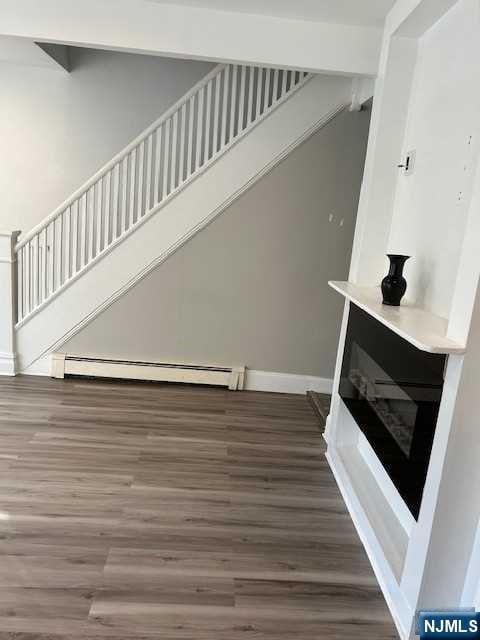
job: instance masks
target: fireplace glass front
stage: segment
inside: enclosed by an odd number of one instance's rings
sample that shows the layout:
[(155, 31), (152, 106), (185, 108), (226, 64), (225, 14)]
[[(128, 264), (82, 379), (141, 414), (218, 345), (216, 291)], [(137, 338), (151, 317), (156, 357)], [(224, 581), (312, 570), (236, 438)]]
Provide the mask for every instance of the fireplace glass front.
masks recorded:
[(351, 303), (339, 389), (340, 396), (381, 462), (414, 517), (418, 517), (431, 451), (443, 386), (443, 377), (446, 356), (439, 354), (431, 354), (418, 349), (373, 318), (355, 305)]

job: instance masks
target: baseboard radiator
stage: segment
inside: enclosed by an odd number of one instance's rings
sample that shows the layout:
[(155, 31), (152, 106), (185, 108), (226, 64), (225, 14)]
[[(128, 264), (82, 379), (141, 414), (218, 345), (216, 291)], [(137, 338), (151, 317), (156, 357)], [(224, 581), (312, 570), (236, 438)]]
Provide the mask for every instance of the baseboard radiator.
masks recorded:
[(245, 372), (245, 366), (237, 366), (231, 367), (151, 362), (133, 361), (85, 357), (54, 353), (52, 357), (52, 364), (51, 375), (55, 378), (63, 378), (67, 375), (152, 381), (174, 382), (225, 386), (232, 390), (242, 390), (244, 386)]

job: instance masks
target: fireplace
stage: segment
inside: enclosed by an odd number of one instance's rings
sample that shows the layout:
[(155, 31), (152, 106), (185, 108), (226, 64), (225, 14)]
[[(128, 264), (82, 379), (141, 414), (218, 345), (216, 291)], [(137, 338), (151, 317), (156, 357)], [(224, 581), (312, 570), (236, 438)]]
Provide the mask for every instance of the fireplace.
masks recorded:
[(421, 351), (391, 331), (355, 305), (351, 303), (339, 389), (340, 396), (362, 432), (365, 436), (414, 517), (418, 517), (431, 451), (443, 386), (443, 378), (446, 356)]

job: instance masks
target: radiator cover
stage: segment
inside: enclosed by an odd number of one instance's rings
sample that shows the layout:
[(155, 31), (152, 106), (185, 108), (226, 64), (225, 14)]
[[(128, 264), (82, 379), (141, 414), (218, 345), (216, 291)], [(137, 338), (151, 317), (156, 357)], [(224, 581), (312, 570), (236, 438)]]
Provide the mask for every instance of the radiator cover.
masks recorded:
[(244, 386), (245, 366), (234, 366), (230, 367), (206, 365), (152, 362), (86, 357), (57, 353), (53, 353), (52, 358), (51, 376), (55, 378), (63, 378), (67, 375), (154, 381), (174, 382), (225, 386), (232, 390), (242, 390)]

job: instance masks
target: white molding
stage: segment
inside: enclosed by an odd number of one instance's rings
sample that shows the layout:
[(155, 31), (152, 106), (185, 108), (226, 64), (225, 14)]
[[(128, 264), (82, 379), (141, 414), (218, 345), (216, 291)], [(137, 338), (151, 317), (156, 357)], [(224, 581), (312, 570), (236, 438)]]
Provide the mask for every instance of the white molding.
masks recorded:
[[(245, 373), (239, 373), (238, 389), (242, 389), (242, 385), (245, 390), (283, 393), (304, 394), (308, 391), (315, 391), (320, 393), (331, 394), (332, 380), (328, 378), (296, 374), (245, 369)], [(53, 369), (58, 358), (60, 370), (63, 364), (65, 374), (72, 373), (90, 375), (107, 375), (99, 370), (94, 373), (86, 369), (74, 371), (71, 366), (65, 364), (65, 355), (57, 353), (44, 355), (19, 373), (23, 375), (31, 375), (53, 377), (64, 377), (59, 373), (54, 376)], [(115, 377), (110, 370), (109, 375)], [(236, 372), (238, 367), (233, 368)]]
[(12, 376), (16, 375), (16, 343), (15, 328), (16, 306), (16, 289), (17, 275), (16, 271), (14, 247), (20, 232), (18, 231), (7, 232), (0, 233), (0, 297), (1, 301), (0, 310), (0, 375), (7, 375)]
[(16, 358), (15, 354), (11, 352), (10, 353), (0, 352), (0, 375), (5, 376), (16, 376)]
[(256, 370), (247, 369), (246, 376), (245, 389), (250, 390), (283, 393), (304, 394), (308, 391), (314, 391), (327, 394), (331, 393), (333, 383), (332, 379), (325, 378), (308, 375), (304, 375)]

